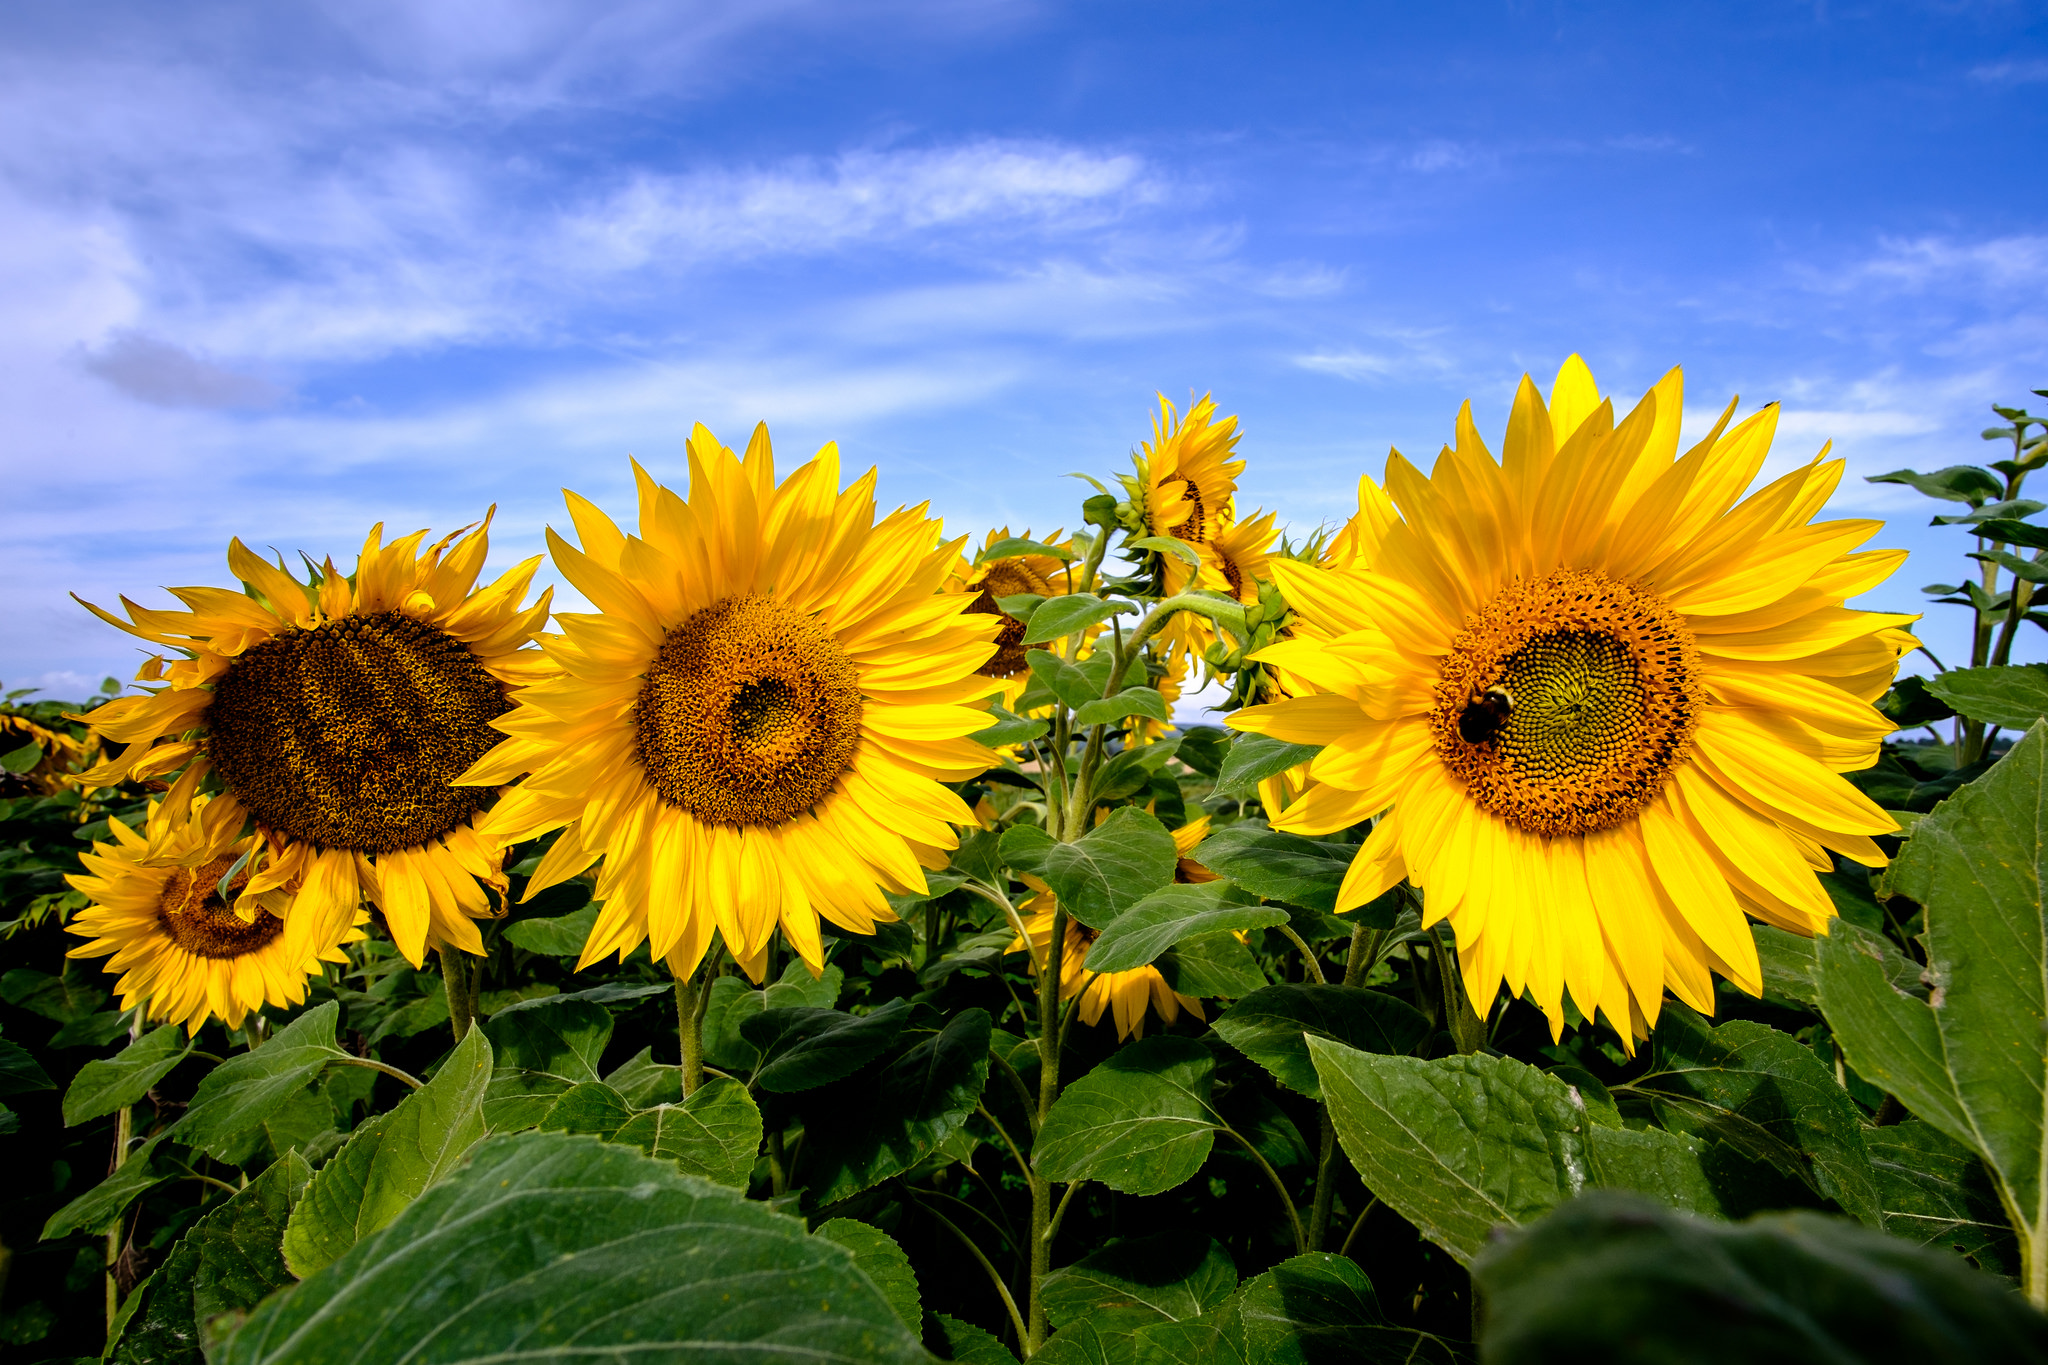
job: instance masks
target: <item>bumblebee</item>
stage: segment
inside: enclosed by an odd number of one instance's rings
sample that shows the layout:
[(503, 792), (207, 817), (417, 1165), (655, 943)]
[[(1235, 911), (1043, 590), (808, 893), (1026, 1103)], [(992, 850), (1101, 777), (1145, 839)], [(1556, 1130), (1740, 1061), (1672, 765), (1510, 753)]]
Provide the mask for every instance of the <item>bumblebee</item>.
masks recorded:
[(1506, 725), (1513, 712), (1513, 698), (1505, 687), (1496, 684), (1483, 690), (1473, 689), (1458, 719), (1459, 736), (1468, 744), (1478, 745), (1492, 742)]

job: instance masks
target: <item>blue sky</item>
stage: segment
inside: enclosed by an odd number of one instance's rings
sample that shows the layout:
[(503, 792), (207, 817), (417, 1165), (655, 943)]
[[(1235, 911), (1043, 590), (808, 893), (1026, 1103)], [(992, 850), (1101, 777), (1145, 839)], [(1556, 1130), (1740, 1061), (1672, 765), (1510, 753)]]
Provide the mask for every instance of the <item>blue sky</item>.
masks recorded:
[[(1301, 4), (496, 0), (123, 4), (19, 1), (0, 11), (0, 441), (7, 554), (0, 558), (0, 680), (65, 695), (136, 662), (135, 646), (65, 596), (164, 603), (159, 584), (223, 582), (226, 538), (345, 559), (371, 521), (449, 529), (499, 503), (495, 565), (536, 552), (564, 485), (624, 509), (630, 452), (680, 482), (683, 438), (698, 419), (735, 444), (762, 418), (790, 463), (835, 438), (849, 467), (880, 466), (886, 501), (930, 501), (955, 531), (1075, 522), (1073, 469), (1107, 475), (1146, 433), (1154, 395), (1210, 391), (1245, 424), (1244, 506), (1276, 506), (1297, 529), (1340, 518), (1391, 444), (1426, 461), (1469, 396), (1484, 432), (1498, 433), (1517, 378), (1581, 350), (1604, 385), (1635, 395), (1677, 362), (1702, 428), (1730, 394), (1784, 404), (1776, 461), (1805, 460), (1828, 438), (1851, 466), (1835, 511), (1894, 518), (1876, 543), (1913, 547), (1914, 562), (1870, 604), (1912, 607), (1919, 583), (1953, 578), (1960, 547), (1915, 497), (1861, 475), (1986, 458), (1987, 405), (2048, 386), (2047, 6), (2032, 4)], [(1959, 624), (1935, 621), (1928, 640), (1956, 654)]]

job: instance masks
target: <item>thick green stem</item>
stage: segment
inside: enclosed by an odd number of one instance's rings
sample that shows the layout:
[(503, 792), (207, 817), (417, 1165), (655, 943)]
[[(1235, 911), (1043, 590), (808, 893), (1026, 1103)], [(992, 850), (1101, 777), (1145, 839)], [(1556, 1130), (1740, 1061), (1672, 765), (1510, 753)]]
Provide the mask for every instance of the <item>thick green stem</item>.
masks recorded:
[(681, 1056), (681, 1094), (686, 1101), (703, 1084), (704, 1074), (703, 1021), (704, 1015), (703, 1005), (708, 1004), (709, 990), (699, 990), (694, 970), (688, 975), (676, 977), (675, 989)]
[[(1307, 1250), (1323, 1251), (1334, 1209), (1336, 1138), (1333, 1119), (1326, 1103), (1319, 1106), (1319, 1150), (1315, 1189), (1307, 1238)], [(1386, 936), (1386, 931), (1370, 929), (1362, 923), (1355, 925), (1347, 954), (1343, 986), (1356, 987), (1370, 969), (1376, 959), (1379, 946)]]
[[(1039, 1039), (1040, 1070), (1037, 1121), (1041, 1127), (1059, 1093), (1060, 1030), (1059, 1025), (1060, 985), (1068, 914), (1064, 905), (1056, 905), (1051, 938), (1045, 959), (1038, 972)], [(1030, 1173), (1031, 1212), (1028, 1293), (1028, 1315), (1024, 1345), (1025, 1355), (1035, 1354), (1046, 1338), (1047, 1319), (1041, 1285), (1050, 1268), (1053, 1232), (1051, 1182), (1033, 1169)]]
[[(118, 1265), (122, 1251), (123, 1233), (128, 1221), (125, 1217), (117, 1220), (114, 1229), (106, 1235), (105, 1307), (108, 1332), (112, 1332), (119, 1306)], [(128, 1159), (128, 1147), (132, 1137), (132, 1110), (124, 1106), (117, 1111), (117, 1128), (112, 1163), (113, 1171), (117, 1173)]]
[(441, 969), (452, 1031), (458, 1044), (466, 1037), (475, 1018), (481, 962), (458, 949), (443, 945), (436, 949)]

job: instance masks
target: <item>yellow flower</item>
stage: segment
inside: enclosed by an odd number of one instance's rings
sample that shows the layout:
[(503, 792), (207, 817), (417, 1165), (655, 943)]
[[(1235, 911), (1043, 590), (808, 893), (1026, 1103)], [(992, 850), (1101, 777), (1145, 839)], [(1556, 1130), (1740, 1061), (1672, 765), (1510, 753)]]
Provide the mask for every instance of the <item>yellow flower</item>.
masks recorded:
[(1259, 602), (1258, 582), (1272, 577), (1268, 568), (1272, 547), (1277, 536), (1274, 524), (1278, 513), (1265, 513), (1223, 528), (1200, 548), (1202, 560), (1198, 581), (1200, 587), (1226, 593), (1243, 605), (1255, 605)]
[(1778, 412), (1773, 405), (1728, 431), (1733, 402), (1706, 438), (1677, 460), (1682, 377), (1673, 369), (1619, 425), (1576, 356), (1563, 366), (1547, 404), (1524, 378), (1498, 462), (1481, 442), (1466, 408), (1432, 478), (1392, 454), (1386, 484), (1401, 515), (1356, 534), (1352, 567), (1324, 569), (1275, 560), (1280, 587), (1309, 629), (1262, 652), (1311, 693), (1235, 713), (1236, 728), (1327, 748), (1309, 765), (1310, 788), (1273, 820), (1277, 827), (1316, 836), (1380, 816), (1344, 881), (1339, 910), (1360, 906), (1405, 877), (1424, 890), (1428, 921), (1450, 920), (1470, 998), (1484, 1011), (1501, 985), (1530, 994), (1560, 1030), (1566, 993), (1588, 1019), (1600, 1010), (1625, 1039), (1654, 1025), (1665, 987), (1702, 1012), (1713, 1008), (1712, 971), (1755, 995), (1762, 981), (1745, 913), (1801, 935), (1825, 931), (1835, 910), (1813, 872), (1831, 867), (1830, 850), (1874, 868), (1887, 860), (1870, 836), (1895, 832), (1895, 822), (1838, 774), (1871, 765), (1891, 725), (1870, 704), (1887, 690), (1916, 618), (1844, 609), (1903, 562), (1905, 551), (1852, 552), (1881, 522), (1811, 522), (1843, 472), (1825, 453), (1738, 504), (1766, 457)]
[[(1120, 1040), (1143, 1037), (1147, 1006), (1165, 1023), (1172, 1024), (1184, 1008), (1197, 1019), (1206, 1018), (1199, 1001), (1173, 991), (1155, 966), (1147, 965), (1123, 972), (1097, 973), (1085, 970), (1083, 963), (1099, 932), (1069, 917), (1060, 972), (1060, 997), (1063, 1002), (1081, 996), (1077, 1007), (1084, 1022), (1097, 1025), (1106, 1010), (1112, 1012)], [(1027, 873), (1023, 879), (1037, 894), (1023, 906), (1024, 926), (1034, 961), (1042, 961), (1050, 945), (1058, 898), (1043, 881)], [(1026, 939), (1014, 938), (1007, 951), (1024, 951)]]
[(184, 657), (146, 663), (139, 678), (168, 684), (147, 696), (116, 699), (84, 717), (103, 738), (129, 745), (122, 755), (79, 776), (88, 787), (182, 772), (162, 802), (167, 822), (182, 822), (206, 776), (225, 789), (209, 810), (208, 826), (224, 841), (239, 839), (245, 815), (262, 835), (245, 896), (296, 884), (291, 913), (320, 919), (315, 938), (330, 939), (348, 928), (366, 894), (381, 907), (396, 946), (418, 966), (430, 941), (480, 954), (483, 943), (471, 918), (493, 913), (485, 886), (503, 890), (502, 847), (478, 840), (474, 821), (491, 794), (450, 784), (501, 737), (487, 723), (509, 709), (508, 690), (546, 673), (544, 657), (528, 646), (547, 619), (550, 594), (521, 606), (539, 557), (516, 566), (487, 587), (472, 591), (487, 554), (488, 519), (457, 542), (456, 533), (420, 552), (423, 530), (385, 547), (380, 523), (369, 535), (352, 581), (327, 561), (306, 585), (232, 540), (228, 565), (250, 592), (201, 587), (171, 589), (191, 611), (153, 611), (122, 598), (129, 622), (85, 603), (104, 620)]
[[(1186, 590), (1196, 579), (1202, 548), (1234, 522), (1235, 481), (1245, 468), (1244, 460), (1232, 458), (1239, 435), (1236, 416), (1216, 419), (1214, 397), (1206, 395), (1192, 406), (1184, 420), (1162, 393), (1153, 438), (1134, 459), (1136, 477), (1123, 480), (1141, 517), (1145, 537), (1173, 537), (1195, 547), (1198, 563), (1191, 564), (1176, 554), (1160, 554), (1162, 596), (1172, 596)], [(1178, 612), (1162, 634), (1169, 652), (1200, 653), (1214, 638), (1213, 626), (1198, 613)]]
[[(1026, 624), (1002, 612), (997, 602), (1012, 595), (1033, 594), (1045, 598), (1069, 595), (1078, 590), (1073, 562), (1047, 555), (1025, 554), (993, 559), (973, 567), (962, 557), (947, 579), (946, 590), (975, 593), (967, 612), (997, 616), (1001, 622), (996, 651), (977, 671), (984, 676), (1004, 680), (1003, 701), (1007, 707), (1025, 690), (1030, 680), (1023, 641)], [(1009, 527), (987, 532), (985, 548), (1013, 538)], [(1062, 530), (1043, 543), (1071, 551), (1071, 541), (1061, 544)], [(1098, 625), (1089, 632), (1090, 638), (1102, 628)], [(1032, 539), (1028, 527), (1021, 539)]]
[(69, 951), (72, 958), (110, 957), (105, 970), (123, 973), (117, 984), (123, 1010), (145, 1001), (150, 1020), (178, 1022), (194, 1034), (210, 1015), (232, 1029), (266, 1003), (282, 1008), (304, 1002), (308, 977), (319, 974), (322, 962), (347, 962), (340, 945), (360, 940), (367, 915), (358, 910), (335, 931), (318, 916), (289, 913), (295, 886), (277, 886), (257, 894), (245, 894), (248, 874), (241, 870), (228, 885), (240, 904), (231, 907), (219, 895), (219, 882), (258, 841), (251, 835), (215, 855), (208, 846), (208, 797), (194, 802), (198, 819), (168, 820), (161, 803), (150, 802), (144, 833), (137, 833), (117, 818), (108, 819), (114, 843), (94, 842), (92, 853), (80, 855), (88, 874), (65, 879), (94, 902), (70, 921), (69, 931), (93, 940)]
[(639, 469), (639, 535), (627, 535), (589, 501), (567, 494), (582, 550), (549, 531), (556, 566), (602, 612), (560, 616), (563, 633), (543, 642), (563, 674), (521, 692), (518, 709), (495, 723), (509, 738), (463, 779), (490, 786), (531, 774), (485, 817), (493, 837), (509, 842), (563, 830), (532, 878), (528, 895), (605, 860), (595, 891), (603, 906), (578, 965), (649, 943), (679, 976), (695, 970), (716, 931), (741, 965), (756, 970), (778, 925), (814, 974), (823, 968), (819, 916), (861, 934), (894, 917), (883, 892), (919, 893), (975, 816), (946, 786), (984, 771), (991, 755), (969, 736), (989, 723), (982, 701), (998, 687), (977, 671), (991, 656), (997, 621), (966, 612), (971, 596), (939, 592), (960, 545), (938, 546), (939, 525), (916, 507), (875, 520), (873, 470), (842, 492), (833, 445), (777, 486), (766, 427), (757, 428), (743, 463), (700, 424), (689, 440), (690, 497), (680, 497)]
[(1179, 827), (1171, 832), (1176, 848), (1177, 863), (1174, 878), (1176, 883), (1200, 883), (1220, 880), (1219, 876), (1200, 863), (1193, 855), (1209, 831), (1210, 816), (1204, 815)]
[[(61, 791), (79, 769), (86, 767), (99, 755), (101, 745), (95, 735), (82, 742), (70, 735), (39, 724), (24, 715), (0, 713), (0, 755), (34, 744), (41, 748), (43, 754), (35, 765), (22, 773), (7, 775), (27, 788), (49, 796)], [(0, 786), (5, 786), (5, 779), (0, 777)]]

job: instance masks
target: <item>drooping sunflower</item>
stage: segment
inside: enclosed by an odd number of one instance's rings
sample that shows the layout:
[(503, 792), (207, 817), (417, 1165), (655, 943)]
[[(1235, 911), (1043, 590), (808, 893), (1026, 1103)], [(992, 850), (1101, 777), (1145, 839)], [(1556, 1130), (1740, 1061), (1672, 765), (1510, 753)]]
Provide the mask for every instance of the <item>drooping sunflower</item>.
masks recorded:
[(1839, 774), (1871, 765), (1891, 724), (1870, 705), (1889, 687), (1915, 617), (1846, 610), (1844, 600), (1879, 583), (1903, 562), (1905, 551), (1855, 552), (1881, 522), (1810, 522), (1838, 483), (1843, 463), (1820, 456), (1738, 503), (1765, 459), (1778, 415), (1772, 405), (1729, 431), (1733, 401), (1706, 438), (1677, 459), (1683, 380), (1673, 369), (1620, 424), (1576, 355), (1563, 366), (1547, 402), (1523, 379), (1499, 461), (1482, 444), (1466, 406), (1430, 478), (1393, 452), (1386, 487), (1400, 516), (1356, 525), (1352, 567), (1323, 569), (1276, 559), (1273, 569), (1306, 631), (1263, 652), (1311, 692), (1234, 714), (1236, 728), (1326, 748), (1309, 766), (1310, 786), (1273, 823), (1313, 836), (1379, 817), (1344, 881), (1339, 909), (1357, 908), (1405, 877), (1424, 891), (1428, 921), (1451, 921), (1467, 991), (1483, 1012), (1501, 987), (1530, 994), (1560, 1031), (1566, 994), (1587, 1019), (1601, 1012), (1626, 1041), (1654, 1025), (1665, 987), (1698, 1010), (1712, 1012), (1712, 971), (1756, 995), (1762, 980), (1745, 914), (1802, 935), (1825, 932), (1835, 910), (1815, 875), (1838, 855), (1874, 868), (1887, 860), (1871, 836), (1896, 832), (1895, 822)]
[(595, 893), (604, 904), (578, 965), (631, 951), (644, 940), (681, 977), (700, 964), (715, 929), (741, 965), (758, 966), (778, 925), (813, 973), (823, 969), (819, 916), (857, 933), (894, 918), (883, 891), (919, 892), (976, 817), (942, 782), (966, 780), (989, 767), (991, 753), (968, 736), (989, 724), (983, 703), (999, 686), (978, 671), (995, 649), (996, 619), (967, 611), (973, 595), (940, 591), (961, 544), (938, 545), (940, 525), (915, 507), (876, 520), (872, 469), (841, 493), (836, 447), (830, 445), (778, 486), (766, 428), (757, 428), (743, 462), (700, 424), (688, 441), (689, 497), (657, 484), (638, 464), (639, 534), (627, 535), (589, 501), (567, 494), (582, 549), (548, 531), (556, 566), (601, 612), (565, 613), (544, 646), (563, 674), (521, 692), (518, 709), (494, 723), (508, 738), (462, 780), (492, 786), (529, 773), (484, 819), (491, 836), (507, 843), (562, 829), (532, 880), (530, 894), (605, 860)]
[[(947, 581), (948, 590), (975, 593), (967, 612), (999, 616), (1001, 623), (996, 652), (977, 670), (984, 676), (1004, 681), (1004, 705), (1010, 705), (1029, 683), (1024, 622), (1003, 613), (998, 603), (1004, 598), (1027, 593), (1046, 598), (1069, 595), (1078, 589), (1072, 561), (1053, 556), (1027, 553), (988, 560), (976, 566), (961, 558)], [(987, 533), (984, 549), (1012, 539), (1009, 527)], [(1063, 531), (1057, 531), (1042, 544), (1069, 551), (1072, 544), (1062, 544)], [(1028, 527), (1020, 539), (1032, 540)]]
[[(1069, 917), (1060, 972), (1060, 997), (1063, 1002), (1081, 996), (1077, 1007), (1084, 1022), (1096, 1026), (1106, 1011), (1111, 1012), (1121, 1040), (1143, 1037), (1148, 1008), (1165, 1023), (1172, 1024), (1184, 1008), (1197, 1019), (1205, 1019), (1200, 1001), (1173, 991), (1157, 967), (1149, 964), (1123, 972), (1097, 973), (1084, 968), (1085, 958), (1100, 932)], [(1023, 879), (1037, 894), (1021, 908), (1026, 937), (1015, 938), (1008, 947), (1011, 952), (1024, 951), (1027, 938), (1034, 961), (1042, 961), (1050, 945), (1057, 905), (1057, 895), (1041, 880), (1027, 873)]]
[(549, 672), (543, 655), (530, 647), (548, 615), (551, 592), (522, 605), (540, 557), (521, 562), (484, 588), (473, 590), (488, 551), (489, 519), (421, 550), (424, 530), (384, 546), (381, 524), (370, 531), (353, 577), (340, 575), (329, 558), (305, 584), (232, 540), (227, 560), (248, 593), (203, 586), (172, 589), (190, 611), (154, 611), (122, 598), (128, 622), (86, 603), (101, 619), (183, 656), (149, 661), (138, 679), (164, 685), (149, 695), (116, 699), (84, 717), (101, 736), (129, 747), (79, 778), (87, 786), (180, 773), (162, 802), (166, 820), (179, 823), (202, 784), (219, 784), (206, 824), (223, 841), (239, 839), (245, 816), (260, 834), (246, 896), (296, 884), (291, 913), (316, 916), (319, 939), (342, 933), (366, 896), (378, 903), (397, 948), (417, 967), (430, 943), (480, 954), (483, 944), (472, 918), (493, 914), (487, 887), (503, 891), (502, 848), (477, 838), (476, 821), (491, 793), (451, 782), (502, 738), (487, 723), (510, 708), (509, 692)]
[[(197, 818), (170, 821), (161, 802), (150, 802), (143, 832), (109, 817), (114, 843), (94, 841), (91, 853), (80, 855), (88, 873), (65, 879), (93, 902), (69, 921), (68, 930), (92, 940), (69, 951), (74, 958), (110, 957), (106, 971), (123, 973), (117, 984), (123, 1010), (144, 1002), (150, 1020), (178, 1022), (193, 1034), (211, 1016), (233, 1029), (267, 1003), (282, 1008), (304, 1003), (308, 978), (320, 972), (322, 962), (346, 963), (342, 945), (359, 940), (367, 915), (358, 911), (335, 932), (317, 916), (288, 913), (296, 886), (275, 886), (257, 894), (243, 894), (250, 877), (236, 865), (258, 842), (253, 834), (216, 851), (208, 842), (207, 796), (195, 800)], [(219, 882), (233, 872), (228, 888), (238, 905), (222, 900)]]

